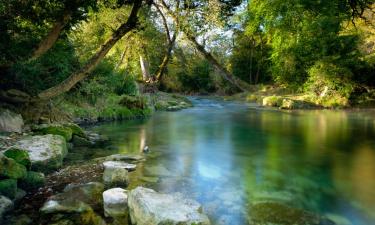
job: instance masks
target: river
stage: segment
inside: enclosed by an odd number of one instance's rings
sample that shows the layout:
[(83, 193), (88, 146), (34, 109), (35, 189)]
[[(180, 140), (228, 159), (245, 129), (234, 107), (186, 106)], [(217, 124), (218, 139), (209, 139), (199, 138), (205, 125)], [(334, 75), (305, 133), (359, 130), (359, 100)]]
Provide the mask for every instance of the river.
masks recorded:
[[(150, 148), (146, 161), (134, 173), (139, 182), (133, 182), (129, 188), (139, 185), (149, 186), (161, 192), (179, 192), (201, 203), (205, 212), (214, 224), (247, 224), (253, 213), (252, 206), (262, 202), (278, 202), (293, 208), (303, 209), (330, 218), (340, 225), (366, 225), (375, 224), (375, 111), (364, 110), (348, 111), (338, 110), (282, 111), (259, 108), (255, 105), (197, 98), (192, 99), (196, 107), (176, 112), (157, 112), (150, 119), (99, 124), (89, 129), (109, 136), (112, 145), (102, 150), (89, 151), (82, 155), (81, 159), (93, 158), (118, 153), (140, 153), (146, 145)], [(281, 224), (287, 224), (282, 219), (285, 215), (279, 215)]]

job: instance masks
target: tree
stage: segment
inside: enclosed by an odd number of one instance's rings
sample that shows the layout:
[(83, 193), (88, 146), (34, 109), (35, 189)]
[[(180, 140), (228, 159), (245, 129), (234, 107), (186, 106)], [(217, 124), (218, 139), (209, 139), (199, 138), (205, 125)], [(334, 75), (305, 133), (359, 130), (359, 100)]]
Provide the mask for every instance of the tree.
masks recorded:
[[(126, 22), (122, 23), (113, 33), (109, 39), (98, 49), (94, 55), (92, 55), (82, 67), (74, 72), (62, 82), (54, 86), (40, 92), (35, 97), (29, 98), (18, 98), (11, 93), (2, 91), (1, 93), (1, 97), (6, 100), (11, 101), (20, 101), (24, 102), (33, 101), (46, 100), (57, 96), (69, 90), (76, 84), (80, 81), (84, 79), (98, 64), (106, 55), (113, 46), (125, 35), (131, 31), (136, 27), (138, 20), (138, 12), (142, 5), (142, 1), (122, 1), (122, 4), (132, 4), (132, 8), (129, 16)], [(48, 49), (52, 46), (51, 42), (54, 42), (56, 37), (54, 34), (53, 41), (42, 41), (42, 43), (49, 43), (44, 45), (43, 49), (39, 50), (38, 51), (39, 47), (36, 48), (38, 53), (37, 54), (33, 53), (32, 56), (43, 54), (46, 50), (45, 46), (49, 45)], [(70, 2), (67, 2), (68, 6)], [(47, 39), (43, 39), (45, 40), (49, 39), (49, 36)]]
[[(184, 10), (182, 14), (180, 11), (174, 12), (168, 4), (163, 0), (157, 3), (159, 7), (162, 7), (175, 22), (179, 24), (180, 28), (187, 38), (202, 55), (216, 68), (220, 71), (220, 75), (226, 80), (238, 88), (243, 91), (250, 89), (250, 86), (245, 82), (234, 76), (223, 66), (219, 62), (210, 52), (206, 50), (206, 47), (197, 40), (197, 35), (205, 30), (198, 30), (207, 26), (202, 25), (206, 22), (211, 21), (215, 21), (217, 22), (221, 19), (229, 14), (238, 1), (228, 1), (218, 2), (212, 1), (217, 4), (211, 5), (210, 6), (210, 2), (200, 1), (193, 3), (186, 3), (183, 8)], [(208, 13), (211, 7), (216, 7), (216, 14), (212, 12)], [(199, 18), (204, 18), (203, 20)]]

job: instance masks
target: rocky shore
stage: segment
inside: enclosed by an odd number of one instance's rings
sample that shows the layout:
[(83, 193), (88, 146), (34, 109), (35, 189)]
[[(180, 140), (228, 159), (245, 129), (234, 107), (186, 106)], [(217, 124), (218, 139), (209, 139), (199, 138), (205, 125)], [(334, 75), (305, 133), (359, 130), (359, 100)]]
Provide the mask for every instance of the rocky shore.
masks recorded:
[[(108, 140), (105, 136), (84, 131), (79, 125), (67, 122), (34, 124), (25, 125), (20, 115), (11, 111), (2, 109), (0, 115), (0, 126), (2, 134), (0, 144), (0, 218), (1, 224), (16, 224), (20, 225), (33, 224), (53, 224), (57, 225), (80, 224), (86, 225), (115, 224), (210, 224), (208, 217), (203, 214), (200, 204), (190, 199), (186, 199), (180, 194), (163, 194), (141, 186), (129, 188), (129, 174), (137, 170), (137, 163), (146, 161), (146, 157), (142, 155), (124, 155), (118, 154), (96, 159), (83, 165), (64, 166), (64, 159), (70, 150), (76, 147), (86, 147), (105, 146)], [(156, 110), (174, 111), (192, 106), (183, 99), (179, 102), (171, 101), (168, 96), (159, 96), (158, 100), (154, 102)], [(122, 99), (122, 104), (133, 107), (140, 107), (137, 100), (132, 98)]]

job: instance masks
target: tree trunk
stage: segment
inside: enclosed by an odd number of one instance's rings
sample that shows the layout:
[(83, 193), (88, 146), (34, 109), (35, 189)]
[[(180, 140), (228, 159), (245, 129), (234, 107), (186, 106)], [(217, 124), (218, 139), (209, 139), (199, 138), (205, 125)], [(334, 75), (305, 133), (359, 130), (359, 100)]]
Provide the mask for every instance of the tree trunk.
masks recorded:
[[(234, 85), (242, 91), (245, 91), (250, 89), (250, 85), (238, 78), (233, 75), (224, 67), (220, 64), (217, 60), (210, 52), (206, 51), (204, 45), (202, 45), (197, 41), (195, 36), (194, 36), (189, 32), (189, 28), (187, 24), (184, 24), (180, 27), (184, 28), (182, 30), (187, 37), (193, 44), (198, 51), (219, 71), (220, 71), (220, 75), (226, 80), (228, 81)], [(161, 0), (161, 5), (177, 24), (180, 22), (178, 16), (175, 15), (170, 8), (166, 3), (164, 0)]]
[(184, 32), (187, 37), (194, 45), (197, 50), (219, 71), (220, 71), (223, 78), (231, 83), (237, 87), (242, 91), (245, 91), (250, 89), (250, 85), (238, 78), (233, 75), (215, 59), (213, 55), (204, 49), (206, 48), (200, 44), (199, 44), (195, 37), (191, 35), (186, 32)]
[(150, 78), (149, 65), (148, 61), (141, 55), (139, 56), (140, 58), (140, 67), (141, 65), (142, 75), (143, 81), (148, 82)]
[(156, 80), (158, 82), (160, 81), (171, 56), (172, 51), (174, 46), (174, 43), (176, 38), (176, 34), (175, 33), (170, 43), (168, 43), (168, 48), (166, 53), (163, 59), (163, 60), (155, 74)]
[[(171, 39), (170, 31), (169, 29), (167, 20), (161, 9), (160, 9), (158, 4), (155, 3), (153, 4), (159, 13), (162, 19), (164, 27), (166, 31), (166, 35), (168, 43), (168, 47), (165, 55), (162, 62), (159, 67), (155, 74), (156, 82), (160, 82), (163, 74), (171, 56), (172, 50), (173, 50), (175, 41), (176, 41), (178, 30), (179, 25), (177, 20), (175, 21), (176, 25), (176, 29)], [(177, 5), (176, 7), (178, 10), (179, 5), (179, 1), (177, 1)]]
[(129, 17), (126, 23), (122, 24), (112, 35), (106, 42), (88, 61), (81, 69), (75, 72), (62, 82), (55, 86), (43, 91), (36, 96), (41, 99), (50, 99), (70, 90), (70, 89), (80, 81), (87, 77), (90, 72), (97, 66), (110, 50), (117, 42), (119, 40), (130, 31), (135, 28), (138, 20), (137, 14), (142, 5), (142, 1), (138, 0), (139, 1), (134, 1), (133, 7)]
[(55, 43), (60, 35), (63, 29), (69, 21), (71, 17), (71, 13), (67, 11), (64, 14), (60, 19), (56, 21), (54, 25), (48, 34), (38, 45), (33, 52), (30, 59), (31, 60), (38, 58), (45, 53), (51, 48), (52, 48)]

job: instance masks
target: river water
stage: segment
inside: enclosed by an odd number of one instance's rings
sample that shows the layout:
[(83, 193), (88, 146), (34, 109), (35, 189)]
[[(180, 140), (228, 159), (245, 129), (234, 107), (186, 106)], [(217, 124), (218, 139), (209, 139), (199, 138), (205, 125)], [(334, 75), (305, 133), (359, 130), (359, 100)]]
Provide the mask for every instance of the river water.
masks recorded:
[[(117, 153), (140, 153), (145, 146), (149, 146), (150, 152), (146, 162), (135, 171), (137, 179), (143, 180), (142, 185), (151, 187), (161, 192), (179, 192), (201, 203), (205, 212), (214, 224), (248, 224), (257, 204), (267, 202), (277, 202), (291, 209), (301, 209), (327, 217), (341, 225), (368, 225), (375, 224), (375, 111), (338, 111), (324, 110), (290, 112), (258, 108), (254, 105), (194, 98), (195, 107), (177, 112), (157, 112), (150, 119), (101, 124), (90, 129), (108, 136), (113, 146), (90, 153), (90, 158)], [(289, 224), (288, 220), (282, 220), (289, 215), (283, 210), (271, 208), (270, 214), (264, 216), (260, 221), (278, 224)], [(276, 213), (280, 221), (267, 221), (267, 217)], [(134, 181), (130, 188), (140, 184)]]

